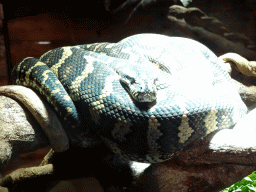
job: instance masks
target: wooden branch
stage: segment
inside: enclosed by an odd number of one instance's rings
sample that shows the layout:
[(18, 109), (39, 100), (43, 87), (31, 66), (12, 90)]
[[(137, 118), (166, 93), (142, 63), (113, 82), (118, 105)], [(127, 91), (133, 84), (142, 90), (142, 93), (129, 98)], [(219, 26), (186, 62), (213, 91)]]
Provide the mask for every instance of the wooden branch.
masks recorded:
[(23, 103), (37, 121), (47, 136), (51, 145), (54, 150), (59, 152), (67, 150), (69, 148), (69, 144), (68, 137), (63, 128), (61, 123), (58, 118), (55, 111), (51, 108), (49, 104), (40, 98), (35, 92), (28, 88), (21, 86), (14, 85), (10, 86), (4, 86), (0, 87), (0, 94), (6, 96), (11, 97)]
[(12, 158), (24, 153), (31, 152), (49, 145), (48, 139), (45, 135), (40, 126), (30, 112), (26, 108), (23, 104), (3, 95), (0, 95), (0, 155), (0, 171)]
[(234, 53), (228, 53), (219, 57), (219, 64), (221, 64), (227, 71), (231, 76), (243, 101), (247, 106), (249, 110), (256, 108), (256, 72), (255, 74), (256, 68), (256, 61), (249, 61), (241, 56)]
[(37, 94), (30, 89), (20, 86), (2, 86), (0, 89), (0, 141), (0, 172), (4, 167), (13, 158), (21, 154), (31, 152), (49, 145), (50, 144), (53, 149), (60, 152), (68, 149), (69, 145), (69, 141), (66, 132), (62, 128), (62, 126), (55, 112), (51, 108), (48, 103), (45, 102), (38, 97)]
[[(0, 150), (0, 170), (11, 158), (20, 155), (18, 154), (29, 152), (43, 147), (49, 143), (55, 152), (61, 152), (66, 151), (69, 147), (69, 143), (71, 142), (73, 146), (88, 147), (94, 146), (100, 143), (101, 141), (97, 135), (91, 135), (87, 129), (72, 129), (67, 127), (63, 127), (57, 115), (47, 102), (43, 101), (35, 92), (28, 88), (21, 86), (2, 86), (0, 89), (0, 120), (1, 124), (0, 131), (1, 132), (0, 139), (2, 150)], [(21, 101), (17, 103), (14, 99)], [(11, 99), (9, 97), (15, 98)], [(29, 146), (25, 148), (28, 144)]]

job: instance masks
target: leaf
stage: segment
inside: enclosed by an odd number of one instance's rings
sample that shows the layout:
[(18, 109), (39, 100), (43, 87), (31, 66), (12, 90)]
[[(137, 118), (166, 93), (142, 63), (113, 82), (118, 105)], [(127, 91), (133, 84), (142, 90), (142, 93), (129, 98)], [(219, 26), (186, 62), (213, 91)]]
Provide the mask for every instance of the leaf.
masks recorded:
[(252, 181), (248, 176), (242, 179), (244, 179), (244, 180), (252, 182)]
[(251, 186), (247, 186), (249, 190), (250, 189), (252, 192), (256, 192), (256, 188)]

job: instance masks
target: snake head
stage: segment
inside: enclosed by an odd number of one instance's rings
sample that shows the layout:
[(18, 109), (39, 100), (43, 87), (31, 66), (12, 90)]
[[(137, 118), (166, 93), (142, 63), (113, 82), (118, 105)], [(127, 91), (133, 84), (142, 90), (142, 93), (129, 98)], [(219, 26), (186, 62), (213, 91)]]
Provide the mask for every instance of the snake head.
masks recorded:
[(125, 75), (120, 78), (121, 83), (126, 90), (132, 97), (135, 101), (142, 102), (152, 102), (156, 100), (157, 93), (156, 84), (157, 79), (153, 79), (153, 80), (149, 78), (145, 79), (139, 77), (139, 76), (135, 78), (134, 77)]

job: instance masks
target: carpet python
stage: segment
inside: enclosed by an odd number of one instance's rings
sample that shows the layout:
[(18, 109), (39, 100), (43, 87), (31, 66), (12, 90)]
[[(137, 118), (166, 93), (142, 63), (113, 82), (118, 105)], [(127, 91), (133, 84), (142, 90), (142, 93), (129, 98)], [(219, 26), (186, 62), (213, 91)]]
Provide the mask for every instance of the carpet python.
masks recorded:
[(188, 144), (216, 130), (230, 128), (247, 113), (247, 109), (234, 86), (228, 73), (219, 65), (217, 56), (205, 46), (193, 40), (179, 37), (170, 37), (163, 35), (147, 33), (130, 36), (116, 43), (99, 43), (62, 47), (51, 50), (44, 54), (38, 59), (29, 57), (22, 60), (14, 67), (11, 78), (15, 84), (31, 87), (36, 90), (48, 100), (63, 121), (65, 126), (74, 130), (78, 127), (84, 129), (93, 130), (105, 143), (114, 152), (124, 158), (134, 161), (154, 163), (164, 161), (170, 158)]

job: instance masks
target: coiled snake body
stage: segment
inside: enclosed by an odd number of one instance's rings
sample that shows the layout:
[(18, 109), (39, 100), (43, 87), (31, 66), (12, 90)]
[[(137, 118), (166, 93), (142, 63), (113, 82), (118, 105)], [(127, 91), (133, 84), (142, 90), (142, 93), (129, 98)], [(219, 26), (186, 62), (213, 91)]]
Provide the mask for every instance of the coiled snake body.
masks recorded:
[(20, 61), (15, 67), (12, 74), (12, 78), (15, 84), (31, 87), (40, 92), (52, 105), (68, 127), (81, 127), (92, 130), (97, 133), (108, 146), (117, 154), (126, 159), (143, 162), (159, 162), (169, 159), (186, 145), (216, 130), (229, 128), (247, 113), (247, 109), (232, 83), (230, 76), (221, 67), (218, 63), (217, 58), (207, 47), (193, 40), (177, 37), (171, 37), (155, 34), (139, 34), (124, 39), (117, 43), (100, 43), (56, 48), (42, 55), (39, 60), (34, 58), (26, 58)]

